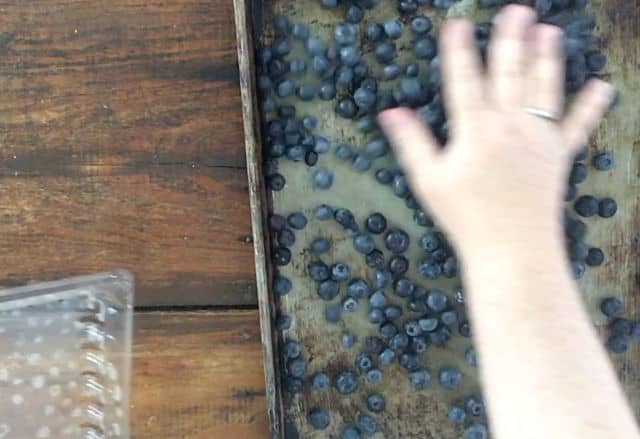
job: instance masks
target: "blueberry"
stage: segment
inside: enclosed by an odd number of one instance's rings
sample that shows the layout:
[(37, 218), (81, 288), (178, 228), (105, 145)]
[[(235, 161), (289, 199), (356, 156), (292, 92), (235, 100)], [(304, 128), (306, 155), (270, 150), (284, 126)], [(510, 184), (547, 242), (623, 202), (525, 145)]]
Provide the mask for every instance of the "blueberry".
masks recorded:
[(336, 263), (331, 266), (331, 279), (337, 282), (345, 281), (349, 279), (351, 275), (349, 266), (343, 263)]
[(333, 33), (334, 39), (338, 44), (342, 46), (346, 46), (351, 45), (356, 43), (358, 35), (358, 29), (354, 24), (350, 23), (342, 23), (335, 26)]
[(307, 149), (302, 146), (292, 146), (287, 149), (286, 154), (288, 159), (292, 161), (300, 161), (304, 160), (305, 152), (306, 154), (306, 150)]
[(432, 28), (432, 21), (428, 17), (422, 16), (415, 16), (411, 22), (411, 30), (417, 35), (423, 35), (429, 32)]
[(574, 204), (574, 210), (581, 216), (585, 217), (589, 217), (593, 216), (598, 213), (599, 204), (597, 199), (590, 195), (585, 195), (578, 198)]
[(433, 227), (433, 220), (429, 217), (430, 216), (420, 209), (416, 209), (415, 211), (414, 209), (414, 217), (413, 215), (414, 220), (419, 226), (424, 227)]
[(334, 9), (336, 8), (338, 4), (338, 0), (321, 0), (321, 3), (324, 8), (330, 9)]
[(394, 45), (390, 43), (386, 42), (381, 42), (376, 45), (375, 50), (375, 56), (377, 61), (382, 64), (390, 64), (396, 55), (396, 50)]
[(334, 218), (338, 224), (342, 225), (346, 229), (353, 230), (357, 230), (357, 225), (354, 217), (351, 211), (347, 209), (343, 208), (339, 208), (334, 211)]
[(409, 297), (412, 293), (414, 288), (414, 284), (408, 279), (404, 278), (398, 278), (394, 283), (394, 292), (397, 296), (405, 298)]
[(290, 23), (288, 18), (282, 15), (277, 15), (273, 17), (273, 29), (277, 35), (285, 35), (289, 33)]
[(473, 424), (467, 428), (464, 433), (464, 439), (486, 439), (489, 437), (487, 427), (483, 424)]
[(629, 346), (629, 340), (627, 336), (621, 335), (613, 335), (609, 337), (606, 343), (607, 348), (612, 352), (618, 354), (624, 353), (628, 350)]
[(594, 168), (600, 171), (605, 171), (609, 170), (613, 168), (615, 163), (612, 153), (608, 152), (604, 152), (598, 154), (593, 157), (592, 163)]
[(399, 255), (395, 255), (390, 259), (388, 267), (392, 274), (397, 275), (401, 275), (406, 273), (409, 267), (409, 261), (403, 256)]
[(344, 299), (342, 303), (343, 309), (346, 312), (354, 312), (356, 311), (358, 306), (358, 300), (352, 297), (348, 297)]
[(585, 262), (589, 266), (599, 266), (603, 263), (605, 258), (604, 254), (602, 250), (598, 248), (590, 248)]
[(286, 147), (283, 143), (279, 142), (275, 142), (271, 143), (269, 147), (269, 156), (274, 158), (278, 158), (284, 155)]
[(588, 170), (587, 166), (582, 163), (576, 162), (578, 163), (574, 163), (571, 171), (569, 180), (571, 184), (580, 184), (586, 180), (588, 174)]
[(632, 329), (630, 334), (633, 339), (637, 341), (640, 341), (640, 322), (635, 322), (633, 325)]
[(293, 394), (299, 393), (302, 391), (303, 387), (303, 383), (301, 379), (292, 377), (288, 376), (290, 377), (286, 377), (284, 382), (285, 388), (288, 393)]
[(409, 338), (406, 334), (402, 333), (397, 333), (390, 339), (389, 344), (389, 348), (390, 348), (397, 352), (402, 352), (408, 347), (409, 343)]
[(471, 328), (469, 322), (465, 320), (460, 323), (458, 327), (458, 331), (460, 335), (467, 338), (471, 337)]
[(382, 38), (384, 30), (383, 26), (377, 23), (371, 23), (367, 26), (366, 31), (366, 35), (367, 39), (371, 42), (378, 42)]
[(259, 75), (257, 81), (257, 87), (261, 90), (265, 91), (266, 90), (270, 90), (273, 85), (273, 83), (271, 79), (266, 75)]
[[(333, 218), (333, 216), (334, 212), (332, 207), (326, 204), (321, 204), (316, 207), (315, 212), (315, 218), (322, 221), (328, 220), (332, 218)], [(328, 239), (327, 242), (328, 244)]]
[(477, 396), (469, 396), (465, 402), (465, 406), (467, 414), (474, 417), (485, 417), (485, 406), (483, 401), (481, 397)]
[(370, 169), (372, 165), (371, 159), (365, 155), (360, 154), (356, 154), (353, 158), (351, 165), (352, 169), (357, 172), (361, 173), (366, 171)]
[(277, 266), (284, 266), (288, 265), (291, 260), (291, 253), (289, 249), (285, 247), (278, 247), (273, 250), (273, 260)]
[(428, 344), (427, 340), (423, 337), (419, 336), (415, 337), (412, 337), (410, 341), (410, 346), (413, 352), (417, 354), (424, 352), (427, 350)]
[(384, 255), (380, 250), (375, 249), (368, 253), (365, 258), (366, 265), (371, 268), (380, 269), (384, 268), (384, 264), (385, 260)]
[(319, 372), (314, 374), (312, 378), (312, 385), (314, 390), (322, 392), (328, 391), (330, 387), (330, 379), (328, 374), (324, 372)]
[(386, 296), (382, 290), (378, 290), (374, 292), (369, 296), (369, 303), (371, 307), (376, 308), (382, 308), (386, 305), (387, 301), (387, 300)]
[(292, 324), (292, 318), (286, 314), (282, 314), (277, 316), (276, 323), (276, 328), (280, 331), (289, 330)]
[(465, 419), (466, 417), (466, 413), (464, 409), (458, 406), (453, 406), (455, 407), (452, 407), (448, 414), (448, 418), (453, 424), (460, 425), (464, 424)]
[(351, 280), (348, 284), (347, 289), (347, 295), (356, 299), (360, 299), (366, 297), (369, 293), (370, 289), (368, 284), (365, 280), (356, 278)]
[(405, 66), (404, 71), (405, 76), (409, 77), (410, 78), (414, 78), (418, 76), (419, 74), (419, 65), (416, 63), (410, 63)]
[(572, 201), (576, 198), (577, 194), (577, 188), (574, 184), (569, 184), (565, 193), (564, 200), (565, 202), (569, 202)]
[(374, 284), (376, 288), (384, 288), (391, 284), (392, 280), (393, 280), (392, 275), (390, 272), (377, 270), (375, 274)]
[(370, 233), (375, 234), (379, 234), (383, 233), (386, 228), (387, 224), (386, 218), (380, 213), (376, 212), (367, 217), (365, 223), (365, 227)]
[(327, 306), (325, 309), (325, 318), (328, 322), (332, 323), (336, 323), (340, 321), (342, 316), (342, 306), (339, 304), (332, 304)]
[(591, 51), (586, 54), (586, 64), (588, 69), (592, 72), (597, 72), (601, 70), (606, 66), (607, 62), (607, 57), (602, 52), (598, 51)]
[(624, 311), (624, 306), (621, 300), (617, 298), (613, 297), (609, 297), (604, 299), (601, 303), (600, 308), (603, 314), (609, 317), (618, 317), (622, 315)]
[(373, 384), (377, 384), (381, 382), (383, 378), (383, 374), (382, 370), (376, 368), (372, 368), (366, 372), (366, 378), (369, 383)]
[(427, 252), (432, 252), (439, 248), (441, 244), (439, 234), (435, 232), (428, 232), (421, 236), (419, 243), (421, 248)]
[(584, 275), (586, 271), (586, 266), (584, 262), (582, 261), (570, 261), (570, 264), (574, 279), (581, 279)]
[(306, 40), (309, 36), (310, 33), (308, 25), (301, 23), (297, 22), (292, 25), (291, 32), (293, 36), (297, 38), (302, 40)]
[(352, 372), (348, 371), (343, 371), (338, 374), (335, 380), (335, 387), (337, 391), (341, 394), (345, 395), (353, 393), (357, 389), (358, 385), (358, 379), (356, 375)]
[(313, 176), (313, 186), (315, 189), (326, 190), (330, 188), (333, 184), (334, 177), (332, 172), (325, 168), (321, 168), (314, 171)]
[(409, 243), (409, 237), (407, 233), (399, 229), (393, 229), (389, 230), (385, 236), (385, 245), (387, 249), (393, 253), (397, 254), (402, 253), (408, 249)]
[(330, 417), (328, 412), (322, 409), (314, 408), (309, 411), (308, 418), (309, 422), (315, 429), (319, 430), (323, 430), (327, 428), (330, 423)]
[(395, 195), (401, 198), (407, 197), (409, 193), (409, 188), (407, 180), (404, 175), (396, 175), (392, 183), (392, 189)]
[(355, 91), (353, 96), (355, 103), (359, 109), (364, 110), (368, 110), (372, 108), (375, 104), (376, 100), (376, 96), (375, 92), (373, 92), (364, 88), (360, 87)]
[(319, 87), (315, 84), (301, 84), (296, 90), (296, 95), (300, 100), (305, 101), (310, 101), (314, 99), (318, 95)]
[(301, 349), (297, 341), (291, 340), (287, 340), (283, 346), (283, 352), (286, 359), (293, 359), (299, 357), (301, 353)]
[(335, 110), (338, 115), (344, 118), (349, 119), (353, 118), (357, 112), (357, 108), (355, 102), (350, 98), (342, 98), (337, 104)]
[(307, 368), (307, 364), (305, 360), (301, 358), (297, 358), (288, 362), (287, 367), (288, 372), (290, 376), (297, 378), (301, 378), (305, 375)]
[(348, 349), (354, 346), (356, 342), (356, 337), (354, 334), (347, 332), (343, 332), (341, 336), (341, 343), (343, 347)]
[(278, 96), (283, 98), (286, 97), (290, 96), (294, 93), (295, 89), (295, 85), (293, 81), (289, 79), (287, 79), (282, 81), (277, 85), (276, 92)]
[(347, 46), (340, 48), (339, 53), (340, 59), (343, 64), (347, 66), (355, 66), (360, 60), (360, 56), (359, 52), (357, 48), (353, 46)]
[(318, 95), (321, 99), (326, 101), (328, 100), (332, 100), (336, 95), (336, 89), (333, 83), (330, 83), (326, 82), (322, 84), (321, 85), (319, 89), (318, 94)]
[(574, 240), (581, 240), (586, 236), (587, 227), (585, 223), (580, 220), (576, 218), (568, 218), (565, 227), (565, 234), (570, 238)]
[[(398, 360), (400, 366), (407, 370), (411, 372), (414, 371), (418, 371), (422, 368), (419, 362), (418, 357), (414, 354), (408, 353), (404, 352), (406, 353), (401, 354)], [(431, 378), (429, 373), (429, 382)]]
[(371, 115), (364, 115), (355, 121), (356, 129), (360, 132), (364, 133), (368, 133), (372, 131), (377, 128), (376, 118)]
[(421, 99), (422, 95), (422, 87), (418, 79), (414, 78), (403, 78), (400, 83), (400, 90), (409, 102), (417, 102)]
[(384, 32), (388, 38), (393, 39), (397, 39), (401, 37), (402, 33), (402, 24), (399, 20), (391, 19), (393, 20), (388, 20), (383, 23)]
[(321, 39), (317, 37), (310, 37), (306, 42), (306, 48), (310, 55), (315, 56), (323, 55), (327, 49), (326, 43)]
[(364, 80), (367, 76), (369, 71), (368, 66), (364, 61), (360, 60), (357, 64), (353, 66), (354, 74), (354, 80), (358, 82), (360, 82)]
[(341, 66), (336, 70), (335, 77), (335, 84), (344, 87), (350, 87), (352, 83), (354, 77), (352, 68), (345, 65), (346, 66)]
[(342, 430), (340, 435), (340, 439), (359, 439), (361, 438), (359, 430), (356, 427), (352, 426), (347, 426)]
[(623, 318), (615, 318), (609, 326), (611, 333), (617, 335), (631, 335), (633, 328), (633, 322), (627, 319)]
[(327, 280), (319, 283), (316, 290), (318, 296), (325, 301), (329, 301), (334, 299), (337, 295), (339, 291), (339, 286), (336, 282), (331, 280)]
[(398, 329), (393, 323), (389, 322), (382, 324), (379, 329), (379, 333), (383, 338), (388, 339), (392, 338), (394, 335), (398, 333)]
[(353, 236), (353, 246), (359, 253), (367, 255), (372, 252), (375, 248), (375, 243), (371, 235), (363, 233), (359, 233)]
[(294, 58), (289, 61), (289, 70), (291, 74), (298, 75), (302, 75), (306, 72), (307, 68), (306, 62), (303, 60), (299, 58)]
[(375, 419), (371, 416), (363, 414), (359, 414), (356, 420), (356, 425), (359, 430), (366, 436), (370, 436), (376, 433), (377, 429), (377, 423)]
[(447, 390), (454, 390), (460, 387), (462, 383), (463, 376), (461, 372), (456, 368), (452, 367), (445, 367), (440, 369), (439, 374), (439, 382), (442, 387)]
[(415, 286), (414, 290), (413, 290), (411, 298), (415, 300), (421, 300), (425, 299), (427, 295), (427, 291), (424, 287), (420, 286)]
[(434, 39), (430, 36), (426, 36), (422, 38), (417, 40), (413, 44), (413, 53), (417, 58), (431, 60), (436, 56), (437, 52), (437, 45)]
[(363, 10), (358, 6), (355, 4), (351, 4), (353, 5), (349, 6), (346, 12), (346, 20), (350, 23), (356, 24), (362, 21), (364, 14)]
[(324, 154), (330, 150), (330, 146), (331, 144), (329, 140), (324, 137), (320, 136), (313, 136), (314, 142), (314, 151), (320, 154)]
[(464, 356), (466, 363), (473, 367), (477, 367), (477, 361), (476, 352), (474, 348), (470, 347), (465, 350)]
[(400, 66), (394, 63), (384, 66), (383, 70), (383, 74), (386, 80), (392, 80), (396, 79), (402, 74), (402, 70)]
[(384, 397), (378, 393), (373, 393), (367, 396), (367, 406), (368, 410), (374, 413), (379, 413), (385, 410), (386, 404)]
[(292, 281), (285, 277), (280, 275), (275, 275), (273, 283), (273, 287), (274, 293), (280, 296), (284, 296), (290, 292), (292, 288)]
[(291, 213), (287, 218), (288, 225), (295, 229), (300, 230), (305, 228), (303, 227), (306, 227), (308, 221), (305, 215), (300, 212)]
[(272, 45), (272, 49), (273, 53), (276, 57), (283, 57), (289, 54), (292, 48), (292, 43), (290, 38), (286, 37), (278, 37)]
[(330, 271), (328, 266), (324, 262), (320, 261), (311, 261), (307, 266), (307, 270), (309, 275), (314, 281), (319, 282), (326, 281), (330, 276)]
[(612, 217), (616, 214), (618, 209), (617, 204), (615, 200), (611, 198), (604, 198), (599, 201), (598, 206), (598, 215), (603, 218), (608, 218)]
[(437, 279), (441, 276), (442, 272), (442, 268), (440, 264), (432, 258), (427, 258), (419, 262), (418, 269), (421, 275), (428, 279), (433, 279), (431, 280)]
[(427, 370), (422, 368), (417, 368), (419, 369), (414, 370), (409, 373), (409, 380), (414, 389), (419, 390), (424, 390), (430, 385), (431, 381), (431, 375)]
[(400, 306), (394, 305), (389, 305), (384, 308), (384, 315), (386, 319), (391, 321), (397, 319), (402, 316), (402, 309)]
[(455, 277), (458, 273), (458, 262), (456, 256), (449, 256), (441, 266), (442, 270), (442, 274), (447, 278), (451, 278)]
[(457, 323), (458, 317), (457, 312), (454, 310), (449, 310), (442, 312), (440, 316), (440, 320), (444, 325), (451, 326)]
[(435, 346), (444, 347), (450, 339), (451, 335), (449, 328), (445, 326), (441, 326), (434, 331), (429, 334), (429, 341)]
[(418, 321), (421, 331), (428, 332), (430, 332), (435, 331), (439, 323), (439, 319), (432, 317), (424, 317), (418, 320)]
[(310, 249), (313, 253), (318, 254), (325, 253), (330, 249), (331, 245), (328, 239), (323, 237), (318, 237), (313, 240), (310, 246)]
[(263, 47), (263, 48), (258, 49), (256, 58), (260, 64), (267, 64), (272, 59), (273, 55), (272, 51), (270, 47)]
[(583, 242), (579, 241), (575, 241), (570, 244), (569, 250), (569, 255), (572, 260), (581, 261), (585, 261), (588, 256), (589, 249)]
[(293, 119), (296, 114), (296, 110), (294, 106), (290, 105), (281, 105), (278, 109), (278, 113), (281, 118), (290, 119), (286, 121), (285, 127), (284, 131), (289, 131), (297, 129), (297, 122)]
[(379, 337), (375, 336), (367, 336), (365, 339), (365, 351), (373, 355), (377, 355), (382, 352), (385, 347), (383, 340)]
[(272, 112), (276, 110), (276, 103), (274, 99), (270, 96), (266, 96), (261, 102), (261, 108), (263, 113), (268, 113)]
[[(553, 0), (535, 0), (534, 5), (535, 10), (538, 16), (541, 17), (546, 15), (550, 12), (553, 5)], [(492, 7), (498, 5), (498, 0), (481, 0), (479, 4), (490, 4), (486, 7)]]

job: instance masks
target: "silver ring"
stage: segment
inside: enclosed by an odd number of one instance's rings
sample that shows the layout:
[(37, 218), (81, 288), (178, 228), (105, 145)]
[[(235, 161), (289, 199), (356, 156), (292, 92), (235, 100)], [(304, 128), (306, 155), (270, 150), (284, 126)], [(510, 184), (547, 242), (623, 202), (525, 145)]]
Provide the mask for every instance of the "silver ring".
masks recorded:
[(553, 113), (539, 108), (533, 107), (525, 107), (524, 109), (527, 113), (545, 120), (553, 122), (557, 122), (561, 119), (557, 115)]

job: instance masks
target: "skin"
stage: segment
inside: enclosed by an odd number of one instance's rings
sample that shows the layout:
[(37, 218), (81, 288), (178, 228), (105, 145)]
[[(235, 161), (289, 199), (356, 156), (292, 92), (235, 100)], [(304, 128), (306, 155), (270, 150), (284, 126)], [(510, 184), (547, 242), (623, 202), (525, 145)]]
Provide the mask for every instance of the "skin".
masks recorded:
[[(566, 113), (563, 91), (564, 80), (561, 29), (537, 23), (532, 9), (512, 4), (501, 11), (496, 21), (488, 55), (488, 67), (485, 73), (473, 44), (473, 24), (462, 20), (447, 21), (440, 37), (445, 101), (450, 122), (451, 140), (443, 151), (430, 131), (412, 110), (400, 108), (381, 113), (380, 122), (390, 140), (419, 200), (431, 210), (452, 240), (464, 264), (464, 277), (485, 393), (488, 401), (492, 433), (497, 439), (524, 438), (639, 438), (638, 428), (613, 369), (591, 323), (567, 264), (562, 225), (563, 199), (571, 161), (603, 117), (614, 94), (611, 86), (599, 80), (591, 80), (574, 100)], [(533, 107), (558, 115), (558, 123), (529, 114), (524, 108)]]

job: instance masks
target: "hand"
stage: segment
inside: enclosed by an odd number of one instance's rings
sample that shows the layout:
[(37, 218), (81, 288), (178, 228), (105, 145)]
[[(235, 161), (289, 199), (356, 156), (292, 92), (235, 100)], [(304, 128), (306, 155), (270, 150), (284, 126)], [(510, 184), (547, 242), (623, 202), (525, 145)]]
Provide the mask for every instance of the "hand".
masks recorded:
[(415, 112), (401, 107), (380, 114), (380, 124), (391, 141), (418, 200), (429, 208), (464, 256), (477, 250), (505, 243), (552, 238), (561, 243), (563, 197), (567, 186), (569, 163), (578, 150), (586, 144), (589, 135), (596, 128), (609, 106), (614, 94), (611, 85), (593, 78), (579, 94), (562, 120), (552, 121), (531, 114), (525, 109), (532, 108), (560, 116), (564, 108), (564, 59), (562, 51), (562, 31), (554, 26), (536, 23), (535, 11), (525, 6), (510, 5), (501, 11), (494, 26), (488, 52), (488, 67), (485, 75), (474, 41), (473, 24), (463, 20), (449, 20), (443, 27), (440, 40), (444, 96), (450, 128), (450, 140), (444, 150)]

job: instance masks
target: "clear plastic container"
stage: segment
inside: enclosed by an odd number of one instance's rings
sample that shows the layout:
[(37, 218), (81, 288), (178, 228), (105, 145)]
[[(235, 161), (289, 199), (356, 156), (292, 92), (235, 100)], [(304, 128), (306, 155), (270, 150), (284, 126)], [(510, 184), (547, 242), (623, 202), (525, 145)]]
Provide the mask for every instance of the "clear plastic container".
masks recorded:
[(0, 439), (62, 438), (105, 439), (129, 437), (128, 400), (129, 394), (133, 305), (133, 277), (124, 270), (0, 291)]

